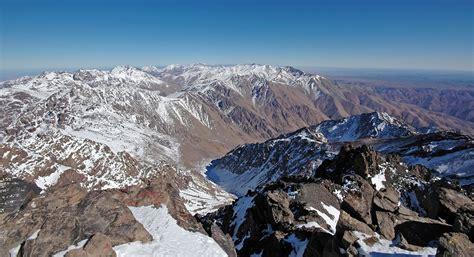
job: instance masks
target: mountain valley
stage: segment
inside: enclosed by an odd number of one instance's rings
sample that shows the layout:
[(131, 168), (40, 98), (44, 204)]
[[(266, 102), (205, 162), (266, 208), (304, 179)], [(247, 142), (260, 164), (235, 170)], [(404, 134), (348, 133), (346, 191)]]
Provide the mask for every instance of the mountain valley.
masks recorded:
[[(97, 256), (103, 248), (105, 256), (163, 256), (156, 253), (164, 250), (171, 256), (317, 256), (351, 256), (387, 253), (430, 255), (448, 251), (472, 252), (474, 205), (473, 201), (474, 157), (474, 91), (468, 89), (388, 88), (343, 85), (321, 76), (304, 72), (294, 68), (258, 64), (218, 66), (195, 64), (143, 67), (119, 66), (109, 70), (79, 70), (75, 72), (47, 72), (0, 83), (0, 102), (3, 108), (0, 117), (0, 256)], [(459, 245), (447, 244), (455, 237)]]

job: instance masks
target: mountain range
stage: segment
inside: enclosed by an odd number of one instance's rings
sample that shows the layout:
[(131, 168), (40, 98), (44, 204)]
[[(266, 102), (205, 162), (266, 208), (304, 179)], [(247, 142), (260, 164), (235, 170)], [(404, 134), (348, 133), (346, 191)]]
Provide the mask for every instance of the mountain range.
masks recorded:
[[(422, 167), (434, 179), (457, 184), (456, 192), (466, 203), (472, 188), (474, 147), (473, 92), (468, 89), (422, 89), (384, 88), (342, 85), (322, 76), (306, 73), (294, 68), (252, 64), (248, 65), (216, 66), (196, 64), (137, 68), (123, 65), (109, 70), (79, 70), (75, 72), (50, 72), (0, 83), (0, 99), (3, 109), (0, 119), (0, 200), (0, 226), (4, 232), (0, 236), (0, 256), (48, 256), (62, 252), (62, 256), (93, 256), (98, 247), (106, 247), (112, 255), (131, 256), (147, 242), (151, 255), (154, 245), (166, 245), (177, 251), (172, 254), (186, 254), (159, 240), (165, 232), (184, 240), (196, 240), (201, 243), (189, 248), (208, 256), (249, 256), (265, 250), (245, 243), (246, 232), (238, 232), (234, 225), (247, 219), (246, 212), (238, 215), (241, 203), (249, 205), (256, 194), (266, 194), (271, 186), (287, 180), (297, 187), (303, 186), (289, 178), (320, 179), (321, 173), (328, 174), (333, 167), (329, 164), (343, 158), (347, 148), (368, 147), (365, 152), (382, 156), (369, 175), (360, 173), (363, 180), (372, 181), (371, 187), (378, 191), (388, 179), (378, 169), (415, 173)], [(298, 248), (305, 239), (293, 230), (270, 228), (268, 232), (283, 233), (284, 247), (289, 247), (301, 256)], [(340, 214), (343, 201), (332, 201), (316, 207), (315, 213), (331, 211), (335, 208)], [(330, 234), (335, 234), (337, 220), (333, 214), (333, 224), (317, 225)], [(232, 217), (210, 216), (222, 223), (210, 223), (204, 214), (225, 212)], [(363, 221), (368, 227), (381, 225), (361, 218), (352, 213), (355, 218)], [(265, 214), (258, 219), (262, 226), (267, 223)], [(365, 172), (357, 163), (352, 163), (353, 169)], [(63, 219), (75, 225), (57, 225)], [(400, 195), (408, 193), (391, 184)], [(288, 221), (270, 224), (287, 227)], [(406, 208), (424, 214), (407, 203)], [(430, 217), (445, 219), (443, 215), (437, 213)], [(371, 231), (392, 240), (379, 230)], [(263, 235), (249, 234), (254, 239)], [(56, 225), (64, 235), (57, 234)], [(395, 163), (391, 156), (399, 156)], [(344, 165), (344, 172), (351, 173)]]

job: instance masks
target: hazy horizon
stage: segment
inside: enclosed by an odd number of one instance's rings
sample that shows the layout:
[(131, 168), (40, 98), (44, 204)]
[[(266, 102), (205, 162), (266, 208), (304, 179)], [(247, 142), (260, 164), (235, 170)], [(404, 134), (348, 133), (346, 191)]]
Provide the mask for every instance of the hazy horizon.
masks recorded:
[(161, 63), (237, 63), (288, 64), (297, 67), (319, 67), (448, 70), (473, 71), (473, 28), (472, 5), (470, 1), (398, 1), (394, 3), (375, 1), (293, 1), (237, 1), (152, 1), (64, 1), (60, 3), (48, 0), (39, 2), (30, 0), (20, 1), (5, 0), (1, 2), (0, 37), (0, 71), (13, 70), (50, 69), (54, 67), (108, 67), (124, 64), (139, 66)]

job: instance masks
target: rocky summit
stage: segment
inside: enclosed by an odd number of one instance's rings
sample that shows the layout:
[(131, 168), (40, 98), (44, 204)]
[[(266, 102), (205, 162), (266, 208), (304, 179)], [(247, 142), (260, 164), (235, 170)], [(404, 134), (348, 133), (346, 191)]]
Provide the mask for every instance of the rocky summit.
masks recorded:
[(214, 226), (218, 226), (232, 237), (239, 256), (362, 256), (382, 254), (405, 254), (451, 256), (470, 256), (474, 255), (473, 232), (472, 228), (473, 220), (474, 204), (471, 191), (464, 190), (456, 183), (435, 176), (423, 166), (407, 166), (398, 155), (384, 155), (365, 145), (358, 147), (344, 145), (337, 156), (331, 160), (324, 161), (312, 176), (285, 176), (254, 191), (250, 191), (236, 200), (231, 206), (223, 207), (218, 211), (199, 218), (208, 232)]
[(238, 65), (216, 65), (193, 64), (138, 68), (121, 65), (110, 70), (80, 70), (73, 72), (47, 72), (0, 83), (0, 216), (0, 256), (20, 257), (29, 256), (297, 256), (378, 256), (382, 255), (473, 256), (473, 207), (474, 149), (472, 117), (456, 110), (455, 102), (469, 103), (472, 96), (467, 89), (412, 89), (409, 96), (397, 89), (344, 85), (319, 75), (307, 73), (294, 68), (252, 64)]

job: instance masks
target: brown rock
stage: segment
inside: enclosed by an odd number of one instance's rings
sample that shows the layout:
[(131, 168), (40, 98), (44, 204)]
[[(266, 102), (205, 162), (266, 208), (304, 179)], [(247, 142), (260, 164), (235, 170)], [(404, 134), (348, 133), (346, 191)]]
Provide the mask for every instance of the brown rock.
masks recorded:
[(439, 244), (436, 256), (439, 257), (470, 257), (474, 256), (474, 245), (465, 234), (459, 233), (445, 233), (439, 240)]
[(110, 240), (107, 236), (101, 233), (98, 233), (91, 237), (83, 248), (70, 250), (65, 255), (65, 257), (116, 257), (116, 254), (112, 247)]
[(402, 216), (418, 216), (418, 213), (409, 209), (402, 205), (400, 205), (398, 209), (398, 214)]
[(358, 184), (359, 190), (352, 190), (347, 193), (341, 205), (341, 209), (347, 212), (355, 218), (368, 224), (372, 224), (371, 212), (373, 195), (374, 195), (374, 190), (370, 184), (366, 180), (361, 177), (356, 175), (357, 176), (351, 176), (351, 180)]
[(265, 199), (262, 205), (264, 209), (263, 211), (268, 218), (267, 220), (273, 225), (277, 226), (283, 224), (291, 224), (294, 219), (293, 214), (289, 207), (289, 201), (288, 196), (285, 192), (279, 191), (270, 191), (265, 194)]
[(352, 231), (345, 231), (341, 240), (341, 242), (345, 249), (349, 248), (355, 242), (359, 239), (358, 238)]
[(31, 204), (25, 209), (20, 212), (11, 220), (0, 220), (0, 226), (6, 237), (0, 239), (5, 241), (0, 244), (2, 248), (10, 249), (22, 243), (37, 230), (41, 229), (36, 240), (27, 240), (22, 250), (25, 256), (49, 256), (55, 253), (66, 249), (71, 245), (98, 233), (103, 233), (109, 237), (112, 245), (127, 243), (133, 241), (150, 241), (151, 237), (141, 224), (135, 220), (127, 206), (114, 197), (113, 191), (93, 191), (88, 193), (76, 184), (72, 184), (45, 193), (42, 197), (33, 199)]
[(224, 233), (220, 228), (220, 227), (215, 224), (212, 224), (210, 229), (211, 235), (211, 236), (227, 254), (230, 257), (236, 257), (237, 255), (236, 251), (235, 250), (234, 244), (230, 235)]
[(23, 206), (27, 204), (29, 201), (40, 193), (41, 189), (37, 187), (34, 183), (29, 183), (20, 179), (12, 178), (4, 178), (0, 180), (0, 214), (5, 213), (9, 213), (17, 211)]
[(340, 255), (337, 243), (335, 237), (326, 233), (318, 231), (314, 231), (311, 235), (308, 242), (303, 257), (335, 257)]
[(395, 237), (394, 223), (393, 218), (393, 214), (386, 212), (376, 211), (376, 217), (377, 221), (376, 221), (380, 234), (389, 240), (393, 240)]
[(387, 199), (393, 203), (398, 204), (400, 197), (400, 193), (392, 187), (386, 187), (385, 190), (378, 192), (384, 197), (382, 198)]
[(83, 248), (85, 251), (89, 256), (106, 257), (115, 257), (116, 255), (115, 251), (112, 249), (112, 245), (111, 241), (109, 237), (101, 233), (97, 233), (89, 240)]
[(85, 250), (81, 248), (82, 249), (74, 249), (70, 251), (69, 251), (63, 256), (68, 257), (90, 257)]
[(321, 202), (339, 209), (339, 202), (336, 196), (327, 188), (332, 185), (332, 181), (324, 180), (317, 183), (306, 183), (302, 184), (298, 191), (299, 192), (296, 198), (296, 200), (314, 208), (324, 212)]
[(406, 250), (411, 251), (417, 251), (421, 249), (423, 247), (416, 246), (408, 243), (406, 239), (402, 236), (404, 235), (400, 235), (400, 243), (398, 244), (398, 248), (399, 247)]
[(357, 248), (354, 246), (350, 246), (346, 251), (346, 253), (348, 257), (352, 257), (359, 256)]
[(373, 201), (374, 205), (378, 207), (380, 209), (391, 212), (395, 212), (398, 208), (399, 197), (399, 193), (391, 187), (387, 187), (385, 191), (377, 191), (374, 197)]
[(396, 234), (400, 233), (407, 241), (410, 244), (423, 247), (428, 245), (429, 242), (438, 239), (443, 233), (452, 231), (452, 226), (448, 224), (435, 220), (427, 218), (417, 217), (410, 217), (410, 219), (408, 220), (399, 221), (395, 228), (395, 232)]
[(379, 241), (377, 237), (373, 236), (371, 237), (370, 237), (363, 239), (364, 243), (368, 245), (368, 246), (372, 246)]
[(474, 204), (469, 204), (460, 208), (457, 213), (454, 221), (453, 228), (454, 226), (454, 231), (463, 233), (468, 235), (471, 241), (474, 241)]
[(83, 233), (87, 235), (93, 235), (99, 232), (106, 234), (110, 239), (113, 245), (122, 244), (133, 241), (139, 241), (146, 242), (152, 239), (150, 235), (139, 222), (137, 222), (130, 211), (127, 206), (122, 203), (118, 200), (112, 198), (110, 194), (105, 192), (92, 191), (78, 206), (77, 215), (77, 219), (81, 226)]
[(366, 224), (350, 216), (347, 212), (343, 211), (341, 211), (337, 225), (337, 233), (343, 233), (346, 231), (358, 231), (366, 234), (373, 235), (374, 231)]
[(430, 188), (429, 187), (428, 192), (421, 192), (421, 203), (422, 207), (426, 210), (427, 216), (431, 218), (435, 218), (440, 217), (446, 220), (450, 223), (453, 223), (455, 218), (458, 211), (462, 206), (474, 204), (470, 198), (455, 190), (441, 187), (442, 188), (438, 188), (434, 186)]

